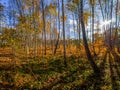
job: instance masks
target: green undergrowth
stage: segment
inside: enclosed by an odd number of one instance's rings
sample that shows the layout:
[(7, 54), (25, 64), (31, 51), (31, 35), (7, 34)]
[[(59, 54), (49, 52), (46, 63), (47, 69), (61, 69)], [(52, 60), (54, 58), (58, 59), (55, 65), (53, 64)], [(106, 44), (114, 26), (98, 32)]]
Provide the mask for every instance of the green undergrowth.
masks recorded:
[[(22, 64), (15, 65), (15, 67), (11, 66), (12, 67), (7, 69), (2, 68), (0, 72), (0, 88), (3, 89), (8, 89), (12, 90), (21, 89), (25, 89), (30, 90), (28, 89), (37, 90), (59, 90), (94, 90), (101, 89), (106, 90), (104, 89), (110, 90), (111, 87), (112, 89), (112, 85), (111, 83), (105, 84), (102, 83), (106, 82), (106, 83), (110, 81), (110, 77), (108, 73), (108, 75), (102, 75), (102, 81), (100, 81), (99, 78), (93, 73), (92, 69), (89, 64), (89, 62), (85, 59), (80, 58), (71, 56), (72, 57), (67, 57), (67, 67), (64, 66), (64, 60), (62, 56), (58, 56), (60, 57), (49, 57), (32, 59), (26, 60), (22, 60), (18, 61)], [(99, 62), (99, 67), (102, 62)], [(21, 62), (25, 61), (24, 62), (24, 63)], [(107, 68), (107, 67), (108, 66), (104, 67)], [(118, 84), (120, 83), (119, 81)], [(99, 80), (100, 82), (99, 84)], [(107, 79), (109, 80), (106, 80)]]

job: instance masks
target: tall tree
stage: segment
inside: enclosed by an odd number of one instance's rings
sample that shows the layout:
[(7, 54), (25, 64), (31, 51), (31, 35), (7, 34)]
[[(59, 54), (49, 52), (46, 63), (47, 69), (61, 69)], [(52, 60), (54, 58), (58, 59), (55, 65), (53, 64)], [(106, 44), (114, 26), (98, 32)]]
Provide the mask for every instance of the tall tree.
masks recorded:
[(63, 27), (63, 40), (64, 44), (63, 42), (64, 52), (64, 62), (65, 66), (67, 66), (66, 57), (66, 46), (65, 33), (65, 21), (64, 8), (64, 0), (62, 0), (62, 15)]
[(60, 4), (59, 0), (58, 1), (58, 29), (59, 31), (56, 43), (55, 45), (54, 54), (55, 56), (57, 48), (59, 43), (60, 35)]
[(3, 15), (4, 17), (3, 10), (4, 12), (4, 7), (0, 2), (0, 23), (1, 25), (0, 24), (0, 28), (2, 26), (1, 22), (2, 24), (1, 20), (2, 22)]
[(83, 16), (83, 0), (81, 0), (80, 3), (80, 12), (81, 18), (80, 18), (82, 30), (83, 38), (84, 45), (87, 57), (90, 63), (90, 64), (92, 67), (94, 71), (94, 73), (100, 73), (100, 71), (96, 64), (95, 63), (91, 55), (88, 45), (86, 37), (85, 26)]
[(45, 13), (44, 6), (45, 8), (44, 4), (44, 0), (41, 0), (42, 8), (42, 12), (43, 22), (43, 26), (44, 38), (44, 55), (46, 55), (46, 30), (45, 17)]
[(94, 38), (95, 39), (94, 35), (95, 36), (94, 32), (95, 34), (95, 28), (94, 30), (95, 26), (94, 27), (95, 23), (94, 24), (95, 17), (95, 6), (96, 0), (89, 0), (89, 4), (91, 7), (91, 12), (92, 24), (92, 39), (93, 47), (92, 45), (93, 49), (94, 56), (95, 55), (96, 55), (94, 44), (94, 40), (95, 42)]

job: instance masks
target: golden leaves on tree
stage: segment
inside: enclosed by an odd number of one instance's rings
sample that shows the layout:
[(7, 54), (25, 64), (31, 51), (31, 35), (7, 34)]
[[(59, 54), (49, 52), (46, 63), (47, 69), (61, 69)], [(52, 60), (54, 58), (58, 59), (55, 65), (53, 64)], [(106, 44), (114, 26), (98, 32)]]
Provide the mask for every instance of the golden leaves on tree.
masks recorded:
[(47, 7), (49, 12), (49, 13), (55, 16), (59, 15), (58, 14), (56, 10), (56, 6), (51, 4)]
[(88, 1), (89, 5), (94, 6), (96, 4), (96, 0), (89, 0), (89, 3)]
[(88, 24), (88, 20), (90, 15), (89, 11), (85, 11), (84, 14), (84, 20), (85, 24)]
[[(67, 16), (64, 16), (64, 21), (68, 20), (67, 19)], [(63, 21), (63, 16), (61, 16), (61, 21)]]

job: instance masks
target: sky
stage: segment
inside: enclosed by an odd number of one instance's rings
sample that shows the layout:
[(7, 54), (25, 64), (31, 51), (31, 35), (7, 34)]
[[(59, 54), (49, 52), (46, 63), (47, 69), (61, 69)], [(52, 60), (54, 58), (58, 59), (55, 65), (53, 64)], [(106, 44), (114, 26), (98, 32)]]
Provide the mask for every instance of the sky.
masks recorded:
[(0, 3), (5, 5), (6, 7), (8, 5), (8, 1), (10, 0), (0, 0)]
[[(73, 19), (72, 18), (68, 18), (69, 20), (68, 21), (69, 21), (69, 23), (71, 26), (69, 30), (70, 30), (73, 39), (75, 37), (73, 33), (74, 31), (72, 26), (73, 26), (73, 23), (76, 25), (77, 23), (76, 22), (73, 22)], [(5, 7), (8, 7), (9, 3), (10, 0), (0, 0), (0, 3), (3, 4)], [(105, 22), (102, 21), (102, 19), (100, 19), (100, 27), (102, 27), (104, 23), (105, 24)], [(44, 3), (49, 4), (50, 2), (53, 2), (54, 0), (45, 0), (46, 2)], [(86, 29), (90, 29), (91, 24), (89, 22)], [(109, 23), (106, 21), (106, 23)], [(96, 26), (96, 23), (95, 23), (95, 26)], [(7, 8), (5, 8), (7, 10)], [(68, 32), (65, 32), (68, 33)], [(55, 0), (56, 1), (56, 0)], [(70, 15), (69, 15), (70, 16)], [(101, 17), (101, 16), (100, 16)], [(102, 28), (101, 29), (102, 29)], [(61, 30), (62, 31), (62, 30)], [(67, 31), (67, 30), (66, 30)], [(77, 33), (77, 32), (76, 33)], [(102, 33), (102, 32), (101, 32)]]

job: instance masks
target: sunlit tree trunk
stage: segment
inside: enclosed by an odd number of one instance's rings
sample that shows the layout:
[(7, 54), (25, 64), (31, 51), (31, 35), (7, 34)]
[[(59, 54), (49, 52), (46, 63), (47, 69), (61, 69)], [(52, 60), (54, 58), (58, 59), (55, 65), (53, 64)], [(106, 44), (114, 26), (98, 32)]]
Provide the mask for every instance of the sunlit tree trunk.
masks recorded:
[[(109, 42), (109, 46), (111, 50), (113, 46), (112, 43), (112, 22), (110, 22), (110, 31)], [(112, 20), (113, 14), (112, 15), (113, 11), (113, 0), (111, 0), (111, 4), (110, 13), (110, 20)]]
[(58, 29), (59, 31), (57, 39), (55, 46), (54, 53), (55, 56), (56, 52), (56, 51), (58, 47), (60, 36), (60, 5), (59, 0), (58, 1)]
[(94, 26), (94, 22), (95, 14), (94, 16), (95, 7), (94, 9), (95, 4), (95, 0), (91, 0), (92, 2), (92, 7), (91, 5), (92, 9), (92, 38), (93, 48), (93, 52), (95, 56), (96, 54), (94, 45), (95, 41), (95, 37), (93, 36), (95, 36), (94, 32), (95, 34)]
[[(80, 31), (81, 27), (80, 26), (80, 20), (79, 18), (78, 21), (78, 32), (79, 38), (78, 45), (80, 50), (80, 33), (81, 35)], [(80, 6), (79, 4), (78, 9), (78, 17), (80, 18), (80, 12), (79, 14)]]
[(45, 21), (45, 17), (44, 4), (44, 0), (40, 0), (42, 1), (41, 5), (42, 3), (42, 12), (43, 22), (43, 26), (44, 38), (44, 55), (46, 55), (46, 32), (45, 27), (46, 29)]
[(75, 38), (75, 20), (74, 13), (72, 14), (73, 20), (73, 24), (74, 36)]
[(64, 50), (64, 62), (65, 66), (67, 66), (66, 59), (66, 46), (65, 33), (65, 23), (64, 16), (65, 18), (64, 11), (64, 0), (62, 0), (62, 15), (63, 27), (63, 42), (64, 46), (63, 44)]
[(120, 46), (118, 44), (119, 40), (118, 31), (118, 25), (119, 27), (118, 22), (118, 15), (117, 17), (118, 12), (118, 8), (119, 4), (118, 6), (119, 2), (118, 0), (117, 0), (116, 5), (116, 26), (115, 35), (114, 44), (116, 44), (117, 48), (117, 50), (120, 54)]

